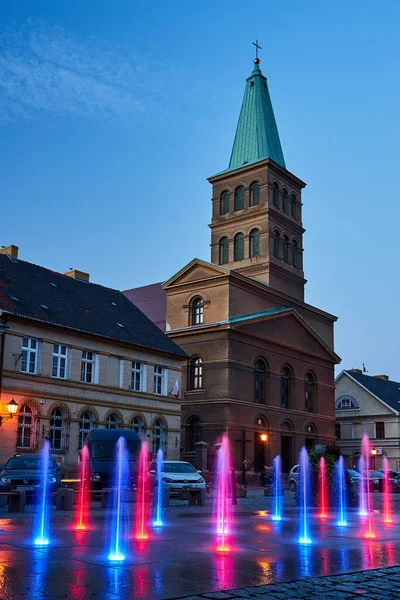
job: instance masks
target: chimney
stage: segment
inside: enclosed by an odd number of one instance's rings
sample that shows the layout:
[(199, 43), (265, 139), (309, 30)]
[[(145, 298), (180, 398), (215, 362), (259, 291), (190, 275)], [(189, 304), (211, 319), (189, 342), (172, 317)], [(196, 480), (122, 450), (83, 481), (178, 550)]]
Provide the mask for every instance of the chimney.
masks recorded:
[(390, 380), (388, 375), (381, 374), (383, 375), (375, 375), (372, 377), (386, 381)]
[(362, 370), (361, 369), (357, 369), (353, 368), (346, 370), (350, 373), (353, 373), (362, 374)]
[(9, 246), (2, 246), (0, 249), (0, 254), (4, 254), (9, 256), (12, 259), (18, 259), (18, 252), (19, 248), (17, 246), (11, 245), (7, 245)]
[(65, 272), (64, 275), (75, 279), (80, 281), (89, 282), (90, 275), (87, 273), (80, 271), (79, 270), (70, 268), (69, 271)]

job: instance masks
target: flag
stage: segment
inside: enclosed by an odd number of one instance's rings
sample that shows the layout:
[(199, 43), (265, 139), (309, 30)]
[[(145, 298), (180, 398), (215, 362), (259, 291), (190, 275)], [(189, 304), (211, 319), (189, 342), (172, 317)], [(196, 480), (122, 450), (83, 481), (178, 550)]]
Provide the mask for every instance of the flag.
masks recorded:
[(179, 377), (178, 377), (174, 384), (174, 385), (170, 393), (172, 395), (176, 398), (178, 398), (180, 394), (179, 383)]

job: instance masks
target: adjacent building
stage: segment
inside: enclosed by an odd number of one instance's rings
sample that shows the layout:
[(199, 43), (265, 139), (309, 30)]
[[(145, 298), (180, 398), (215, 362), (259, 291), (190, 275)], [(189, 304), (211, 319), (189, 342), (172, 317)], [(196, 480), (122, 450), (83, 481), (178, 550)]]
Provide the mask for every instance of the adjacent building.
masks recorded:
[[(50, 439), (52, 452), (68, 468), (73, 469), (87, 433), (94, 427), (133, 428), (148, 442), (154, 454), (161, 446), (170, 459), (179, 459), (181, 402), (170, 393), (180, 374), (185, 353), (120, 292), (91, 282), (88, 274), (75, 270), (61, 274), (18, 258), (18, 247), (11, 246), (0, 249), (0, 465), (14, 453), (37, 452), (44, 438)], [(8, 409), (13, 400), (18, 406), (15, 417), (10, 418)]]
[(360, 456), (362, 436), (367, 433), (370, 439), (372, 452), (371, 456), (373, 469), (382, 467), (382, 460), (385, 455), (388, 459), (391, 469), (400, 471), (400, 382), (390, 381), (387, 375), (370, 376), (357, 369), (343, 370), (336, 380), (335, 407), (337, 444), (340, 448), (349, 466), (355, 466)]
[(164, 300), (156, 308), (146, 301), (146, 288), (125, 291), (126, 295), (134, 300), (139, 297), (144, 310), (156, 314), (158, 322), (164, 321), (169, 337), (189, 355), (183, 375), (182, 457), (190, 459), (198, 440), (207, 442), (210, 462), (215, 444), (223, 432), (228, 432), (233, 450), (236, 469), (241, 470), (244, 464), (249, 472), (260, 472), (279, 452), (286, 472), (292, 467), (302, 446), (334, 442), (334, 366), (340, 360), (334, 351), (333, 328), (336, 317), (305, 302), (304, 294), (302, 196), (305, 183), (286, 168), (266, 79), (256, 57), (251, 75), (247, 78), (243, 102), (228, 168), (208, 179), (212, 186), (211, 262), (194, 259), (161, 286), (156, 284), (158, 298), (164, 288), (166, 299), (166, 315), (161, 317)]

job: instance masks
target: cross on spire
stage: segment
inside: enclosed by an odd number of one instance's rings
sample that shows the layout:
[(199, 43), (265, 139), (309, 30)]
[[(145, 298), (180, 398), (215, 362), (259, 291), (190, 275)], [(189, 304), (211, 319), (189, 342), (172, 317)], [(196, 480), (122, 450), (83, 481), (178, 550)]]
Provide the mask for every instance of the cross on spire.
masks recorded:
[(259, 47), (258, 40), (255, 41), (257, 42), (253, 42), (251, 43), (255, 46), (256, 50), (256, 61), (260, 62), (259, 61), (258, 54), (258, 50), (261, 49), (262, 49), (260, 45)]

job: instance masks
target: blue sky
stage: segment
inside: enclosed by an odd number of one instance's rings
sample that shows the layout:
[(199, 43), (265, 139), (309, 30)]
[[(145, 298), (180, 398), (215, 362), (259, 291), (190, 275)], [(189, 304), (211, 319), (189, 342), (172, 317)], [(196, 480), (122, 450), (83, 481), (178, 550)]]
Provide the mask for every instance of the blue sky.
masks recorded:
[(246, 80), (252, 69), (253, 39), (260, 39), (262, 69), (267, 78), (288, 170), (308, 183), (304, 196), (306, 301), (339, 316), (336, 328), (336, 350), (344, 361), (338, 369), (366, 366), (370, 374), (385, 373), (400, 381), (397, 341), (400, 336), (398, 312), (399, 210), (397, 177), (399, 154), (399, 43), (400, 2), (388, 0), (381, 4), (367, 0), (260, 2), (254, 5), (232, 0), (174, 0), (132, 1), (113, 0), (25, 1), (2, 0), (0, 7), (0, 194), (2, 201), (0, 244), (18, 244), (21, 258), (62, 272), (72, 266), (90, 273), (92, 281), (124, 289), (167, 279), (195, 256), (209, 260), (211, 189), (206, 178), (227, 167)]

